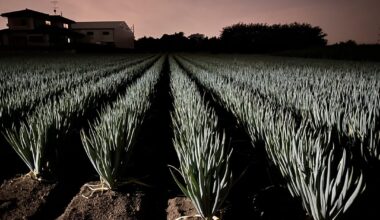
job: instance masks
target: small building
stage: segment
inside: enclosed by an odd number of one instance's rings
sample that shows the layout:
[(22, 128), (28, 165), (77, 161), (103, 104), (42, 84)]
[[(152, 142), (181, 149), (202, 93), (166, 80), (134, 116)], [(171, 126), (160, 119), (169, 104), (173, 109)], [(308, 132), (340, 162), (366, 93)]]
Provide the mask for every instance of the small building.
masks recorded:
[(28, 9), (16, 11), (1, 14), (2, 17), (6, 17), (8, 21), (7, 25), (8, 29), (0, 30), (0, 45), (12, 48), (55, 47), (67, 47), (72, 41), (72, 39), (79, 37), (79, 34), (71, 30), (71, 25), (76, 22), (59, 15), (51, 15)]
[(83, 37), (78, 39), (78, 43), (93, 44), (104, 45), (108, 45), (117, 48), (131, 49), (134, 48), (134, 33), (124, 21), (101, 21), (97, 22), (77, 22), (71, 25), (72, 30), (82, 34)]
[(0, 46), (8, 48), (54, 48), (71, 49), (75, 46), (86, 45), (105, 45), (114, 48), (121, 48), (130, 49), (134, 48), (134, 33), (124, 21), (81, 22), (76, 22), (60, 15), (51, 15), (28, 9), (24, 10), (9, 12), (0, 15), (8, 19), (8, 29), (0, 30)]

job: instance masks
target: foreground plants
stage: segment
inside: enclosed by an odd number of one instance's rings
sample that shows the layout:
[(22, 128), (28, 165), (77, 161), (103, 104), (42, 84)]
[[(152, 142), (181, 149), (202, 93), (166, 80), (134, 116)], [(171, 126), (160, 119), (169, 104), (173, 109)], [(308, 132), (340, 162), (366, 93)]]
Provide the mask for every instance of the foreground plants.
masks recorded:
[(119, 97), (115, 103), (106, 107), (100, 114), (100, 116), (92, 126), (91, 124), (88, 132), (81, 130), (81, 137), (84, 148), (90, 161), (100, 177), (100, 185), (87, 185), (92, 192), (90, 196), (96, 191), (107, 190), (114, 190), (128, 183), (135, 181), (130, 179), (125, 178), (126, 167), (136, 142), (137, 135), (142, 124), (146, 112), (150, 106), (150, 96), (152, 95), (154, 86), (158, 80), (162, 67), (164, 58), (163, 57), (158, 61), (139, 79), (127, 88), (125, 95)]
[(363, 193), (365, 186), (363, 174), (360, 169), (355, 169), (351, 163), (351, 154), (345, 149), (337, 149), (332, 142), (331, 130), (323, 130), (316, 132), (309, 132), (306, 125), (302, 125), (300, 129), (296, 130), (291, 119), (282, 118), (276, 122), (271, 121), (272, 125), (266, 139), (267, 150), (275, 164), (280, 170), (282, 174), (287, 181), (288, 188), (293, 196), (301, 198), (303, 206), (307, 213), (316, 220), (328, 220), (338, 219), (345, 213), (359, 195)]
[[(181, 190), (191, 201), (202, 219), (218, 219), (215, 215), (225, 200), (229, 192), (232, 185), (233, 176), (229, 166), (232, 150), (227, 150), (225, 142), (225, 137), (223, 133), (218, 131), (218, 120), (216, 114), (210, 107), (206, 106), (194, 83), (189, 79), (178, 65), (174, 59), (170, 59), (171, 81), (171, 88), (174, 101), (174, 112), (172, 112), (172, 118), (174, 130), (174, 145), (180, 164), (179, 169), (170, 165), (170, 170), (175, 181)], [(188, 217), (185, 216), (178, 219), (184, 219)], [(176, 177), (178, 173), (181, 178)]]
[[(349, 77), (340, 73), (336, 73), (344, 83), (336, 81), (322, 72), (323, 68), (317, 69), (323, 77), (309, 71), (313, 68), (305, 68), (300, 71), (299, 66), (295, 66), (296, 74), (291, 73), (292, 65), (272, 62), (273, 66), (265, 66), (265, 61), (254, 65), (242, 62), (238, 65), (233, 64), (229, 61), (210, 58), (199, 59), (179, 57), (181, 64), (193, 74), (207, 88), (214, 93), (217, 97), (237, 118), (239, 122), (246, 130), (254, 144), (258, 141), (264, 141), (268, 157), (281, 172), (292, 195), (301, 198), (304, 210), (316, 220), (324, 220), (337, 219), (346, 214), (349, 208), (365, 189), (365, 177), (360, 167), (355, 167), (352, 162), (354, 156), (353, 152), (368, 152), (368, 158), (377, 158), (377, 147), (378, 139), (376, 135), (370, 136), (370, 141), (365, 141), (374, 129), (379, 100), (378, 92), (374, 91), (375, 97), (367, 95), (375, 88), (379, 86), (377, 82), (364, 83), (362, 76), (353, 74)], [(356, 160), (367, 161), (361, 154)], [(333, 81), (334, 89), (326, 82)], [(353, 97), (349, 96), (349, 92), (353, 92)], [(363, 81), (354, 82), (356, 78)]]
[(30, 170), (29, 174), (34, 179), (41, 180), (44, 175), (44, 171), (48, 169), (45, 155), (46, 151), (45, 147), (46, 147), (50, 133), (54, 131), (54, 125), (52, 122), (51, 118), (44, 114), (39, 114), (38, 116), (30, 117), (26, 123), (21, 124), (21, 126), (18, 130), (14, 125), (11, 130), (6, 130), (4, 134), (6, 139)]
[[(154, 59), (152, 58), (126, 68), (118, 68), (111, 74), (98, 73), (106, 77), (99, 77), (91, 81), (82, 81), (83, 85), (74, 87), (73, 89), (65, 91), (51, 99), (47, 99), (44, 103), (41, 103), (35, 107), (33, 111), (29, 112), (30, 107), (23, 107), (27, 111), (24, 119), (22, 118), (14, 122), (10, 128), (6, 128), (3, 133), (6, 139), (11, 146), (17, 153), (28, 167), (33, 178), (40, 180), (45, 180), (54, 179), (56, 174), (51, 162), (55, 160), (58, 152), (57, 146), (62, 139), (67, 136), (75, 126), (79, 127), (84, 125), (86, 113), (90, 110), (99, 108), (102, 104), (101, 100), (116, 94), (118, 88), (123, 87), (126, 83), (130, 82), (132, 78), (152, 63)], [(38, 93), (38, 88), (34, 88), (34, 93)]]

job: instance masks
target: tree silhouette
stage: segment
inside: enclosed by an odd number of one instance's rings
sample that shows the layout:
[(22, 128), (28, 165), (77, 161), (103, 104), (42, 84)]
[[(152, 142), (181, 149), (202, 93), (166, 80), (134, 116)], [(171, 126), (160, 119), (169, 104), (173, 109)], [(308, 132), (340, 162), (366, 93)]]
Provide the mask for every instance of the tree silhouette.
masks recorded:
[(281, 25), (281, 24), (270, 25), (264, 24), (249, 24), (239, 23), (224, 28), (220, 36), (223, 47), (226, 51), (243, 52), (268, 52), (291, 49), (297, 49), (315, 46), (325, 46), (327, 42), (324, 38), (327, 36), (319, 26), (313, 27), (309, 24), (294, 23)]
[(224, 28), (219, 38), (208, 38), (204, 35), (199, 33), (191, 34), (187, 38), (183, 32), (179, 32), (172, 34), (164, 34), (160, 39), (143, 37), (135, 42), (136, 49), (144, 51), (163, 51), (167, 52), (182, 51), (193, 51), (228, 52), (251, 52), (256, 53), (269, 52), (293, 49), (298, 49), (316, 46), (325, 46), (327, 42), (324, 38), (326, 36), (320, 27), (313, 27), (308, 24), (303, 24), (295, 23), (282, 25), (278, 24), (270, 26), (266, 24), (248, 24), (238, 23)]

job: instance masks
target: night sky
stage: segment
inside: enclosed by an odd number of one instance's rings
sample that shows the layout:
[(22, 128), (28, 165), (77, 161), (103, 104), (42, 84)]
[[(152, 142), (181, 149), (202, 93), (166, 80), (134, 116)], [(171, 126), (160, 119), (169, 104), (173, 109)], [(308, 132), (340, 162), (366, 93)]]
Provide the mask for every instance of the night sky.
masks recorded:
[[(60, 0), (57, 5), (59, 15), (62, 11), (64, 17), (77, 21), (90, 21), (123, 20), (130, 26), (134, 25), (136, 38), (147, 36), (159, 37), (166, 33), (170, 34), (181, 31), (188, 35), (195, 33), (202, 33), (208, 36), (218, 36), (223, 27), (240, 22), (249, 23), (263, 23), (272, 24), (298, 22), (305, 22), (315, 26), (320, 26), (327, 35), (329, 44), (352, 39), (359, 43), (377, 43), (380, 38), (380, 0), (250, 0), (111, 0), (107, 1), (97, 0)], [(48, 0), (0, 0), (0, 13), (28, 8), (46, 13), (53, 14), (53, 4)], [(0, 29), (6, 28), (6, 18), (0, 18)]]

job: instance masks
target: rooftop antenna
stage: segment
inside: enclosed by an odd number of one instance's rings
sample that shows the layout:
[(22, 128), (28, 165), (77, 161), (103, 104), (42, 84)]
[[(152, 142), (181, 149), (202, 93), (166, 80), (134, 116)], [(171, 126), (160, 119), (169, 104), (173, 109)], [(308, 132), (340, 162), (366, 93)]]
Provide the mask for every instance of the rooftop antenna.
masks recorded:
[(58, 0), (51, 0), (53, 1), (49, 1), (52, 3), (53, 7), (54, 14), (56, 15), (57, 11), (57, 9), (60, 7), (57, 6), (58, 2)]

